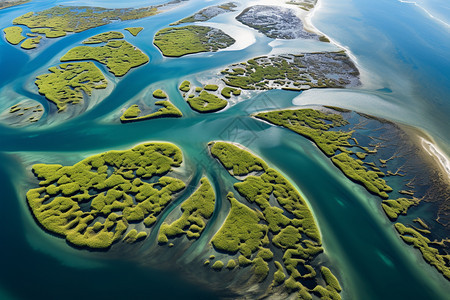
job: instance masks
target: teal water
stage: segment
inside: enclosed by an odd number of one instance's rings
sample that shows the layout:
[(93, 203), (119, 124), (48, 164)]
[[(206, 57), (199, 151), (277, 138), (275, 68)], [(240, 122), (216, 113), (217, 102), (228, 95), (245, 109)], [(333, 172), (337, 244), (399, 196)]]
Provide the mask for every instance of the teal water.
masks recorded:
[[(256, 42), (243, 50), (194, 55), (176, 59), (163, 58), (151, 42), (154, 33), (168, 24), (218, 1), (190, 1), (178, 9), (146, 19), (113, 24), (55, 40), (30, 55), (0, 40), (0, 69), (5, 71), (0, 74), (0, 110), (15, 104), (10, 95), (23, 95), (38, 101), (51, 110), (48, 119), (59, 118), (33, 86), (34, 76), (42, 73), (72, 46), (97, 33), (133, 26), (144, 26), (145, 30), (135, 38), (126, 38), (151, 57), (151, 62), (131, 72), (119, 80), (108, 78), (116, 83), (115, 89), (97, 105), (80, 116), (54, 124), (43, 119), (34, 126), (18, 129), (0, 125), (0, 179), (2, 183), (0, 249), (0, 298), (4, 294), (13, 299), (63, 298), (72, 299), (83, 297), (102, 299), (128, 298), (130, 293), (140, 298), (161, 299), (215, 299), (224, 294), (210, 291), (208, 285), (199, 286), (185, 280), (177, 268), (165, 271), (140, 265), (127, 259), (107, 260), (100, 254), (72, 249), (59, 239), (42, 232), (31, 217), (25, 204), (24, 196), (30, 181), (29, 166), (35, 162), (72, 164), (88, 154), (113, 149), (124, 149), (145, 141), (166, 141), (176, 143), (183, 151), (186, 164), (191, 167), (196, 182), (205, 171), (211, 177), (216, 191), (230, 190), (233, 180), (205, 152), (208, 141), (227, 140), (243, 144), (286, 175), (302, 192), (312, 207), (322, 232), (327, 258), (343, 284), (343, 299), (446, 299), (450, 291), (450, 285), (413, 250), (401, 241), (379, 207), (379, 200), (345, 178), (316, 147), (306, 140), (286, 130), (272, 127), (248, 117), (253, 112), (268, 109), (290, 107), (297, 93), (284, 91), (271, 91), (257, 95), (222, 112), (208, 115), (200, 115), (190, 110), (176, 88), (184, 78), (193, 78), (196, 73), (212, 70), (253, 57), (266, 54), (273, 49), (267, 44), (272, 40), (257, 35)], [(383, 101), (392, 103), (401, 109), (401, 114), (382, 110), (372, 103), (363, 102), (352, 104), (367, 112), (416, 125), (426, 129), (445, 151), (449, 140), (450, 86), (443, 84), (450, 81), (450, 58), (444, 54), (450, 50), (449, 33), (445, 28), (428, 20), (420, 11), (394, 1), (334, 1), (324, 0), (313, 19), (314, 25), (339, 43), (349, 48), (358, 61), (377, 81), (373, 89), (363, 87), (355, 94), (375, 93)], [(125, 104), (145, 96), (145, 88), (164, 86), (171, 100), (185, 115), (179, 119), (160, 119), (128, 124), (109, 122), (109, 117)], [(30, 10), (42, 10), (62, 1), (34, 1), (26, 5), (0, 11), (0, 26), (7, 27), (12, 19)], [(226, 200), (218, 199), (216, 209), (227, 208)], [(189, 260), (195, 253), (193, 247), (182, 259)], [(213, 217), (219, 222), (225, 216), (223, 211)], [(212, 221), (204, 233), (218, 228)], [(88, 2), (92, 5), (101, 5), (103, 1)], [(133, 1), (137, 5), (144, 5), (144, 1)], [(200, 239), (197, 244), (208, 242)]]

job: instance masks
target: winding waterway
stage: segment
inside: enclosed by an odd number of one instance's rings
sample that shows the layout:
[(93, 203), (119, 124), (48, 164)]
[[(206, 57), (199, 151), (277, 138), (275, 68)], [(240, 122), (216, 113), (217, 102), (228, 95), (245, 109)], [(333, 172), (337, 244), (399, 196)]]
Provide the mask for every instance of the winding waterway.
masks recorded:
[[(186, 79), (195, 80), (213, 74), (227, 65), (269, 53), (279, 48), (303, 51), (339, 49), (332, 45), (320, 43), (284, 42), (274, 46), (273, 40), (253, 31), (254, 41), (243, 49), (187, 56), (180, 58), (164, 58), (152, 42), (155, 32), (175, 21), (221, 1), (190, 1), (180, 7), (156, 16), (134, 21), (117, 22), (49, 42), (36, 51), (26, 52), (0, 40), (0, 112), (14, 104), (14, 97), (22, 95), (40, 102), (47, 109), (41, 121), (32, 126), (17, 128), (0, 125), (0, 178), (2, 190), (0, 226), (0, 299), (27, 299), (45, 297), (49, 299), (110, 298), (128, 298), (131, 291), (134, 297), (156, 299), (215, 299), (221, 296), (206, 286), (199, 286), (184, 279), (176, 269), (165, 271), (153, 269), (127, 260), (110, 260), (102, 258), (102, 254), (71, 248), (63, 240), (42, 231), (33, 219), (26, 204), (25, 194), (30, 185), (30, 166), (35, 162), (72, 164), (90, 155), (112, 149), (125, 149), (146, 141), (166, 141), (174, 143), (183, 150), (185, 162), (193, 170), (195, 182), (204, 172), (211, 175), (216, 192), (231, 188), (233, 180), (205, 153), (208, 141), (226, 140), (243, 144), (283, 173), (294, 183), (309, 202), (321, 230), (326, 255), (341, 282), (343, 299), (446, 299), (450, 291), (450, 284), (434, 269), (425, 262), (416, 250), (402, 242), (380, 207), (378, 199), (347, 179), (311, 142), (287, 130), (274, 127), (251, 118), (250, 114), (257, 111), (311, 104), (327, 104), (345, 107), (419, 127), (427, 132), (444, 152), (450, 154), (450, 133), (449, 128), (450, 100), (450, 29), (428, 16), (418, 7), (395, 1), (346, 0), (342, 1), (319, 0), (320, 5), (312, 18), (312, 24), (338, 44), (348, 49), (362, 71), (363, 87), (353, 90), (339, 91), (329, 90), (298, 92), (272, 90), (263, 93), (243, 95), (249, 99), (218, 113), (201, 115), (192, 111), (178, 91), (179, 82)], [(98, 65), (116, 87), (110, 92), (98, 92), (98, 97), (106, 97), (101, 102), (80, 116), (64, 120), (37, 91), (33, 84), (35, 76), (43, 73), (74, 45), (95, 34), (139, 25), (145, 28), (137, 37), (127, 36), (127, 40), (138, 47), (150, 57), (150, 62), (119, 79), (110, 76), (105, 67)], [(184, 116), (178, 119), (158, 119), (126, 124), (111, 120), (126, 104), (143, 98), (156, 88), (163, 88)], [(0, 24), (2, 28), (9, 26), (12, 19), (29, 11), (38, 11), (59, 4), (104, 6), (103, 1), (37, 1), (0, 11)], [(216, 24), (231, 22), (245, 31), (245, 26), (233, 20), (234, 16), (223, 15), (213, 20)], [(216, 212), (206, 232), (218, 226), (226, 215)], [(217, 199), (216, 209), (230, 206), (223, 196)], [(130, 1), (127, 5), (148, 5), (149, 1)], [(113, 7), (122, 1), (107, 1)], [(259, 1), (247, 1), (249, 6)], [(198, 245), (207, 242), (200, 239)]]

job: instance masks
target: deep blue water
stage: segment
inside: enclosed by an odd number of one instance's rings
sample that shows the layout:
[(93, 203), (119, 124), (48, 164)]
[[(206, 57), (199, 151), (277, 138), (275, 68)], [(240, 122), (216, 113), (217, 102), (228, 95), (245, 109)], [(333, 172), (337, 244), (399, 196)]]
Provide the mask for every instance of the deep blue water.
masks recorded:
[[(136, 45), (151, 57), (151, 61), (118, 80), (115, 89), (100, 103), (80, 116), (52, 126), (42, 121), (33, 126), (18, 129), (0, 125), (0, 178), (2, 190), (0, 227), (0, 298), (25, 299), (77, 299), (81, 297), (103, 299), (129, 298), (130, 293), (139, 298), (162, 299), (216, 299), (220, 295), (185, 281), (175, 267), (172, 271), (155, 270), (126, 260), (107, 260), (84, 251), (74, 250), (59, 239), (42, 232), (35, 223), (26, 207), (24, 195), (29, 185), (29, 165), (34, 162), (72, 164), (87, 154), (112, 149), (124, 149), (141, 142), (153, 140), (173, 142), (183, 150), (187, 164), (196, 166), (196, 180), (204, 169), (212, 176), (216, 191), (231, 187), (231, 179), (203, 152), (210, 140), (229, 140), (243, 144), (288, 176), (309, 201), (321, 229), (326, 254), (344, 289), (343, 299), (445, 299), (450, 291), (450, 285), (412, 249), (401, 241), (379, 207), (379, 200), (345, 178), (316, 147), (308, 141), (289, 131), (267, 125), (250, 118), (249, 113), (266, 109), (291, 107), (295, 92), (269, 91), (217, 114), (199, 115), (191, 110), (176, 89), (180, 82), (196, 73), (221, 67), (270, 52), (270, 39), (258, 36), (255, 43), (243, 50), (194, 55), (176, 59), (165, 59), (151, 43), (154, 33), (168, 24), (219, 1), (191, 1), (179, 9), (145, 19), (113, 24), (55, 40), (29, 56), (21, 50), (0, 40), (0, 69), (4, 71), (0, 75), (0, 109), (15, 104), (13, 95), (23, 95), (41, 102), (46, 108), (51, 107), (33, 85), (34, 77), (54, 65), (67, 50), (91, 35), (110, 30), (119, 30), (131, 26), (144, 26), (144, 31), (135, 38), (127, 36), (127, 40)], [(320, 0), (322, 5), (313, 19), (315, 26), (351, 51), (360, 65), (379, 79), (376, 93), (383, 101), (393, 101), (403, 112), (384, 111), (369, 103), (360, 103), (361, 110), (424, 128), (448, 151), (449, 131), (450, 67), (450, 39), (448, 30), (430, 21), (417, 9), (395, 1), (340, 1)], [(145, 97), (143, 90), (153, 83), (155, 87), (164, 86), (172, 102), (185, 114), (181, 119), (160, 119), (128, 124), (111, 123), (104, 120), (131, 99)], [(2, 28), (9, 26), (10, 20), (30, 10), (40, 10), (53, 6), (57, 1), (34, 1), (23, 6), (0, 11), (0, 24)], [(226, 202), (218, 199), (216, 208), (220, 209)], [(51, 113), (48, 118), (56, 118), (57, 114)], [(364, 86), (359, 93), (366, 93)]]

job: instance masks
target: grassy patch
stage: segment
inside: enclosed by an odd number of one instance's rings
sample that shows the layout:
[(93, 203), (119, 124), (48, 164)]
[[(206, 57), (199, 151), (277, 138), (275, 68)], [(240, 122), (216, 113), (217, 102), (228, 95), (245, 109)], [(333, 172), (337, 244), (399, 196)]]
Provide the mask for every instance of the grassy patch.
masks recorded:
[(392, 188), (386, 184), (385, 180), (381, 179), (378, 174), (374, 171), (370, 171), (364, 166), (362, 162), (355, 159), (351, 157), (346, 153), (341, 153), (332, 157), (332, 161), (346, 176), (354, 181), (363, 185), (368, 191), (377, 195), (382, 198), (387, 199), (389, 195), (387, 193), (392, 191)]
[(241, 90), (239, 89), (228, 87), (224, 87), (221, 92), (221, 95), (226, 98), (228, 99), (231, 98), (231, 94), (233, 94), (235, 96), (239, 96), (241, 94)]
[(218, 232), (214, 236), (211, 241), (212, 244), (216, 250), (233, 254), (238, 252), (247, 257), (258, 250), (261, 246), (263, 237), (267, 234), (267, 226), (260, 223), (260, 216), (253, 210), (237, 201), (234, 197), (232, 193), (228, 193), (227, 198), (231, 204), (231, 209), (224, 223)]
[(125, 28), (125, 30), (126, 30), (132, 34), (133, 36), (137, 36), (143, 29), (143, 27), (128, 27), (130, 28)]
[(21, 27), (17, 26), (12, 26), (4, 29), (3, 28), (4, 35), (5, 33), (5, 38), (10, 44), (15, 45), (19, 44), (19, 43), (25, 39), (27, 38), (22, 35), (23, 30)]
[(299, 55), (276, 56), (270, 57), (265, 56), (252, 59), (242, 63), (232, 65), (221, 73), (224, 77), (224, 81), (228, 86), (248, 90), (266, 90), (274, 88), (297, 90), (302, 90), (312, 88), (341, 88), (351, 84), (353, 79), (356, 83), (359, 74), (358, 70), (346, 54), (339, 52), (323, 52), (321, 53), (307, 53)]
[(382, 207), (386, 214), (389, 218), (391, 221), (395, 221), (397, 219), (400, 214), (406, 215), (409, 208), (409, 207), (417, 205), (420, 201), (421, 200), (416, 199), (398, 198), (400, 199), (392, 200), (383, 200), (382, 205)]
[[(86, 46), (81, 46), (73, 48), (66, 53), (61, 59), (61, 61), (84, 60), (92, 59), (106, 65), (110, 71), (116, 76), (123, 76), (132, 68), (140, 66), (148, 62), (149, 60), (148, 56), (131, 44), (123, 40), (110, 40), (103, 46), (94, 47)], [(101, 38), (97, 38), (93, 41), (101, 41), (101, 39), (110, 39), (111, 35)], [(115, 32), (105, 33), (108, 34), (112, 34)], [(119, 34), (123, 36), (120, 32)]]
[(50, 101), (56, 104), (59, 110), (60, 111), (65, 110), (68, 104), (76, 104), (83, 100), (83, 92), (88, 95), (91, 95), (93, 89), (103, 89), (107, 87), (107, 82), (104, 76), (98, 68), (91, 62), (81, 62), (77, 63), (70, 63), (62, 64), (57, 67), (53, 67), (49, 68), (50, 73), (37, 76), (35, 83), (38, 87), (40, 93), (44, 95)]
[[(209, 220), (213, 213), (215, 205), (215, 193), (210, 183), (206, 177), (203, 177), (200, 182), (200, 186), (181, 206), (182, 216), (171, 224), (164, 222), (160, 229), (158, 240), (164, 241), (178, 236), (185, 235), (191, 239), (198, 239), (206, 226), (206, 221)], [(213, 257), (209, 259), (215, 259)]]
[(208, 84), (204, 86), (204, 89), (208, 91), (216, 91), (218, 90), (218, 86), (214, 84)]
[(189, 92), (191, 83), (188, 81), (186, 80), (182, 82), (179, 88), (181, 91), (185, 92)]
[(142, 116), (141, 115), (142, 112), (137, 104), (133, 105), (128, 108), (123, 114), (120, 118), (122, 123), (126, 123), (147, 120), (156, 118), (173, 117), (181, 117), (182, 115), (181, 111), (177, 107), (167, 100), (154, 102), (156, 106), (162, 106), (158, 110), (152, 113)]
[[(171, 201), (175, 194), (185, 187), (184, 183), (178, 179), (173, 178), (165, 175), (175, 167), (179, 167), (182, 161), (181, 151), (176, 146), (166, 143), (149, 143), (137, 146), (129, 150), (121, 151), (111, 151), (89, 157), (71, 166), (39, 164), (34, 165), (32, 169), (35, 176), (41, 180), (38, 188), (32, 189), (27, 192), (27, 198), (28, 204), (34, 216), (39, 224), (48, 231), (63, 237), (70, 243), (79, 247), (98, 248), (108, 248), (116, 241), (121, 239), (130, 222), (138, 223), (142, 222), (149, 227), (152, 223), (147, 224), (144, 220), (156, 218)], [(131, 241), (144, 238), (144, 234), (130, 231), (126, 240)], [(142, 179), (149, 179), (157, 175), (156, 183), (147, 183)], [(108, 169), (112, 170), (112, 174), (108, 174)]]
[(236, 41), (221, 30), (208, 27), (191, 25), (190, 26), (171, 28), (165, 28), (157, 32), (154, 39), (154, 44), (160, 49), (164, 56), (174, 57), (178, 57), (189, 54), (204, 52), (214, 52), (220, 49), (226, 48)]
[(160, 99), (165, 99), (167, 98), (167, 94), (163, 91), (160, 89), (158, 89), (153, 92), (153, 97)]
[(430, 246), (430, 240), (426, 237), (421, 234), (416, 230), (401, 223), (396, 223), (395, 227), (403, 241), (414, 246), (415, 248), (419, 249), (423, 257), (429, 264), (433, 266), (449, 280), (450, 280), (450, 268), (448, 264), (448, 255), (441, 254), (438, 249)]
[[(268, 167), (266, 163), (249, 152), (233, 144), (224, 142), (215, 142), (211, 148), (211, 155), (218, 159), (227, 170), (234, 176), (247, 176), (243, 179), (239, 177), (240, 182), (235, 183), (234, 187), (248, 202), (257, 204), (259, 210), (254, 210), (236, 201), (243, 211), (247, 211), (246, 216), (238, 218), (238, 214), (233, 214), (233, 201), (231, 211), (220, 232), (222, 240), (219, 249), (234, 254), (239, 251), (242, 244), (257, 230), (247, 229), (246, 226), (266, 225), (269, 234), (260, 235), (259, 240), (252, 241), (252, 251), (248, 251), (238, 258), (239, 264), (242, 267), (252, 264), (254, 273), (260, 281), (266, 278), (269, 270), (267, 262), (273, 259), (273, 252), (266, 247), (273, 245), (283, 251), (283, 264), (275, 262), (277, 270), (274, 274), (273, 285), (283, 284), (287, 288), (293, 290), (299, 290), (299, 297), (307, 297), (304, 299), (312, 299), (308, 289), (301, 284), (301, 280), (315, 278), (317, 273), (309, 263), (322, 251), (320, 234), (312, 214), (305, 201), (291, 184), (277, 171)], [(271, 198), (278, 202), (281, 208), (274, 206), (269, 202)], [(238, 227), (244, 233), (235, 233)], [(308, 271), (304, 274), (300, 273), (301, 269)], [(283, 265), (287, 271), (288, 275), (284, 273)], [(227, 231), (223, 229), (226, 224), (228, 226)], [(251, 216), (253, 220), (245, 220)]]
[(124, 37), (124, 35), (122, 33), (114, 31), (109, 31), (111, 32), (107, 32), (99, 34), (98, 34), (89, 38), (84, 41), (83, 40), (83, 44), (92, 44), (105, 43), (109, 41), (109, 40), (118, 39), (123, 39)]
[(42, 36), (36, 36), (38, 37), (33, 37), (27, 38), (21, 45), (20, 44), (21, 48), (28, 50), (36, 48), (42, 38)]
[(225, 100), (220, 98), (213, 94), (209, 93), (203, 90), (197, 97), (189, 97), (187, 101), (191, 108), (196, 111), (202, 113), (210, 113), (215, 112), (221, 110), (227, 106), (228, 102)]

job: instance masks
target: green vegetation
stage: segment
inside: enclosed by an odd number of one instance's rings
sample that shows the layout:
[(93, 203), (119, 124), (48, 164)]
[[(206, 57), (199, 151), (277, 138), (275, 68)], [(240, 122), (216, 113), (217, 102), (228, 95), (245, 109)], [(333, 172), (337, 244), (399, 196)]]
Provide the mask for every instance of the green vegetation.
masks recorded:
[(58, 38), (66, 35), (66, 31), (54, 30), (50, 28), (34, 28), (30, 31), (34, 33), (44, 34), (48, 38)]
[(275, 264), (277, 268), (277, 270), (274, 274), (273, 285), (279, 285), (283, 283), (286, 277), (285, 272), (284, 274), (283, 268), (280, 262), (276, 261), (275, 260)]
[(309, 53), (298, 55), (288, 55), (269, 57), (265, 56), (252, 59), (246, 62), (233, 65), (220, 73), (224, 76), (224, 82), (229, 86), (246, 90), (266, 90), (274, 88), (279, 88), (295, 90), (300, 90), (312, 88), (342, 88), (352, 84), (358, 84), (358, 70), (345, 53), (339, 52), (324, 52), (320, 53)]
[(109, 41), (109, 40), (118, 39), (123, 39), (124, 37), (123, 33), (112, 31), (108, 32), (106, 32), (104, 33), (98, 34), (89, 38), (84, 41), (83, 40), (83, 44), (92, 44), (105, 43)]
[(198, 12), (191, 16), (171, 24), (169, 25), (178, 25), (183, 23), (202, 22), (207, 21), (218, 15), (228, 12), (233, 11), (236, 6), (233, 2), (228, 2), (230, 3), (225, 3), (221, 5), (214, 6), (208, 7)]
[(212, 245), (219, 251), (226, 252), (232, 254), (239, 252), (247, 258), (253, 253), (259, 249), (262, 244), (262, 239), (267, 233), (267, 226), (260, 223), (261, 218), (257, 212), (242, 204), (235, 199), (232, 193), (228, 193), (227, 198), (231, 203), (231, 209), (224, 223), (218, 232), (214, 236), (211, 241)]
[(314, 142), (326, 155), (331, 156), (335, 154), (337, 150), (344, 152), (346, 151), (344, 147), (349, 147), (352, 145), (347, 140), (351, 138), (353, 131), (348, 132), (336, 131), (330, 131), (331, 128), (347, 125), (348, 123), (340, 114), (327, 114), (318, 110), (308, 109), (301, 109), (299, 110), (288, 110), (257, 113), (256, 118), (262, 119), (275, 125), (282, 126), (304, 136)]
[(21, 27), (17, 26), (13, 26), (3, 29), (3, 31), (5, 35), (5, 39), (11, 44), (16, 45), (18, 44), (25, 39), (27, 38), (22, 35), (22, 33), (23, 29)]
[(417, 205), (420, 201), (420, 200), (413, 198), (414, 199), (400, 198), (399, 199), (393, 200), (384, 200), (382, 203), (382, 207), (386, 214), (389, 218), (391, 221), (395, 221), (397, 219), (400, 214), (406, 215), (409, 208), (409, 207)]
[(132, 229), (124, 238), (123, 240), (128, 243), (134, 243), (142, 240), (146, 238), (147, 237), (147, 233), (145, 232), (139, 232), (135, 229)]
[[(238, 259), (240, 268), (252, 264), (252, 269), (258, 280), (263, 280), (269, 275), (269, 263), (273, 258), (273, 252), (266, 247), (271, 244), (283, 251), (283, 263), (288, 275), (284, 273), (283, 265), (279, 262), (274, 262), (277, 270), (274, 274), (273, 285), (280, 285), (284, 283), (285, 287), (292, 290), (298, 290), (298, 296), (307, 299), (311, 299), (310, 290), (301, 284), (302, 279), (315, 278), (317, 273), (310, 263), (322, 250), (320, 233), (311, 212), (306, 202), (289, 182), (277, 171), (268, 167), (264, 161), (238, 146), (224, 142), (213, 142), (211, 148), (211, 155), (219, 160), (226, 169), (240, 181), (233, 185), (238, 193), (250, 203), (255, 203), (259, 209), (254, 210), (236, 200), (231, 193), (227, 196), (231, 203), (231, 210), (222, 227), (211, 241), (215, 249), (232, 254), (241, 253)], [(280, 207), (271, 205), (271, 197), (278, 203)], [(327, 273), (328, 279), (333, 275)], [(336, 279), (333, 284), (338, 284)]]
[[(201, 179), (200, 186), (181, 206), (182, 216), (171, 224), (164, 222), (161, 226), (158, 238), (159, 243), (164, 243), (168, 241), (168, 239), (177, 237), (185, 234), (190, 239), (198, 239), (206, 226), (206, 221), (210, 219), (213, 213), (215, 204), (215, 193), (208, 179), (206, 177)], [(214, 256), (210, 256), (211, 260), (215, 258)]]
[(188, 81), (186, 80), (182, 82), (179, 88), (181, 91), (185, 92), (189, 92), (191, 83)]
[(92, 28), (108, 24), (116, 20), (121, 20), (121, 21), (138, 19), (154, 15), (158, 13), (157, 7), (148, 7), (133, 9), (134, 8), (109, 9), (98, 7), (76, 6), (56, 6), (46, 10), (38, 12), (30, 12), (14, 19), (13, 24), (25, 25), (30, 28), (49, 28), (57, 31), (72, 32), (80, 32)]
[(252, 172), (264, 171), (269, 168), (266, 163), (261, 159), (242, 149), (232, 144), (224, 142), (214, 142), (211, 148), (211, 155), (219, 160), (226, 169), (230, 171), (233, 176), (239, 176), (246, 175)]
[(156, 118), (171, 117), (181, 117), (182, 115), (181, 111), (177, 107), (167, 100), (162, 100), (164, 101), (159, 101), (155, 102), (156, 106), (163, 106), (154, 112), (140, 117), (142, 111), (140, 110), (139, 106), (135, 104), (129, 107), (123, 114), (120, 118), (121, 122), (124, 123), (133, 122), (152, 119)]
[(189, 54), (204, 52), (213, 52), (227, 47), (233, 44), (236, 41), (222, 31), (218, 29), (208, 27), (191, 25), (190, 26), (171, 28), (165, 28), (157, 32), (154, 39), (154, 44), (160, 49), (164, 56), (174, 57), (178, 57)]
[(160, 89), (158, 89), (153, 92), (153, 97), (160, 99), (165, 99), (167, 98), (167, 94), (163, 91)]
[[(108, 67), (109, 71), (113, 73), (116, 77), (125, 75), (130, 69), (147, 63), (149, 60), (148, 56), (131, 44), (123, 40), (109, 40), (106, 45), (97, 47), (81, 46), (73, 48), (66, 53), (61, 59), (61, 61), (84, 60), (92, 59), (104, 64)], [(102, 39), (111, 39), (111, 35), (114, 36), (114, 32), (108, 32), (104, 37), (93, 36), (94, 40), (89, 39), (85, 42), (92, 43), (102, 42)], [(119, 34), (123, 36), (120, 32)]]
[(228, 102), (225, 100), (220, 98), (213, 94), (209, 93), (203, 90), (197, 97), (189, 97), (187, 101), (191, 108), (196, 111), (202, 113), (210, 113), (215, 112), (221, 110), (227, 106)]
[(367, 169), (362, 162), (349, 156), (347, 153), (340, 153), (331, 158), (331, 159), (334, 164), (349, 178), (356, 182), (361, 184), (370, 192), (380, 196), (382, 198), (386, 199), (389, 197), (387, 193), (392, 191), (392, 188), (386, 184), (385, 180), (381, 179), (378, 174), (374, 171), (367, 170)]
[(21, 48), (28, 50), (36, 48), (40, 41), (42, 37), (43, 36), (37, 36), (37, 37), (30, 38), (32, 37), (26, 39), (21, 45)]
[(128, 27), (130, 28), (125, 28), (125, 30), (126, 30), (132, 34), (133, 36), (137, 36), (143, 29), (143, 27)]
[(429, 239), (421, 234), (416, 230), (401, 223), (396, 223), (395, 227), (398, 232), (403, 240), (405, 242), (414, 246), (415, 248), (419, 249), (423, 257), (428, 263), (436, 268), (440, 272), (450, 281), (450, 268), (448, 264), (449, 259), (447, 255), (440, 253), (438, 249), (430, 246), (431, 242)]
[(215, 262), (211, 267), (213, 269), (217, 271), (219, 271), (224, 267), (224, 263), (221, 261), (219, 260)]
[(237, 265), (236, 260), (232, 259), (230, 259), (227, 264), (226, 267), (226, 268), (230, 270), (234, 269)]
[[(164, 143), (149, 143), (136, 146), (130, 150), (120, 151), (111, 151), (89, 157), (71, 166), (39, 164), (34, 165), (32, 170), (36, 177), (41, 180), (38, 188), (32, 189), (27, 192), (27, 200), (30, 208), (38, 223), (48, 231), (63, 237), (70, 243), (78, 247), (99, 248), (107, 248), (120, 239), (126, 231), (130, 222), (137, 223), (143, 222), (146, 227), (150, 227), (155, 222), (156, 218), (171, 201), (176, 193), (184, 189), (185, 185), (181, 180), (167, 176), (173, 167), (180, 167), (182, 160), (181, 150), (172, 144)], [(144, 238), (144, 233), (130, 232), (125, 239), (129, 242)], [(146, 179), (155, 178), (154, 183), (147, 183)]]
[(228, 99), (231, 98), (231, 93), (235, 96), (239, 96), (241, 94), (241, 90), (239, 89), (228, 87), (224, 87), (221, 92), (221, 95), (226, 98)]
[(339, 283), (335, 276), (333, 275), (329, 269), (323, 266), (321, 269), (322, 277), (324, 278), (326, 285), (326, 287), (325, 287), (318, 285), (313, 289), (313, 293), (317, 294), (322, 299), (326, 299), (337, 300), (341, 299), (339, 293), (341, 290), (340, 284)]
[(208, 84), (204, 86), (204, 89), (208, 91), (216, 91), (218, 90), (218, 86), (214, 84)]
[[(354, 139), (355, 144), (351, 144), (349, 141), (352, 137), (354, 131), (332, 131), (333, 128), (347, 125), (349, 123), (340, 114), (327, 114), (318, 110), (308, 109), (302, 109), (298, 110), (293, 110), (275, 111), (257, 114), (255, 117), (266, 121), (276, 125), (285, 127), (313, 141), (327, 156), (331, 156), (332, 162), (349, 178), (362, 185), (369, 191), (385, 199), (389, 198), (387, 192), (393, 191), (381, 177), (385, 175), (379, 171), (368, 170), (363, 164), (361, 160), (351, 157), (353, 154), (360, 158), (365, 158), (368, 153), (373, 153), (373, 150), (359, 146), (356, 140)], [(359, 147), (365, 151), (364, 154), (353, 153), (346, 148)]]
[(61, 111), (67, 109), (67, 104), (76, 104), (83, 100), (83, 92), (90, 96), (93, 89), (103, 89), (107, 87), (107, 82), (104, 76), (98, 68), (91, 62), (80, 62), (78, 63), (70, 63), (62, 64), (57, 67), (48, 68), (51, 73), (37, 76), (35, 83), (39, 89), (39, 93), (43, 94), (50, 101), (56, 104), (60, 112)]

